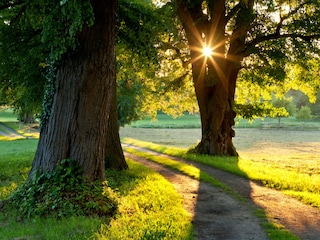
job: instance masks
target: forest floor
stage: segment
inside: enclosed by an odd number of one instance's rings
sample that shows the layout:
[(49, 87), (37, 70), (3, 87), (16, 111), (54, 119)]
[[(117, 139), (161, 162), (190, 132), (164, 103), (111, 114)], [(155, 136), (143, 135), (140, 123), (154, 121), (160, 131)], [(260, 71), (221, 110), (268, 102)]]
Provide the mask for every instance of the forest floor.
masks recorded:
[[(254, 212), (259, 208), (263, 209), (271, 221), (281, 225), (301, 239), (306, 240), (320, 240), (320, 209), (305, 204), (276, 190), (265, 187), (260, 184), (214, 168), (201, 164), (153, 152), (156, 154), (192, 165), (209, 174), (220, 181), (226, 184), (246, 199), (246, 201), (242, 202), (236, 199), (219, 188), (191, 178), (180, 173), (126, 152), (126, 156), (147, 166), (162, 174), (169, 181), (170, 181), (183, 198), (185, 209), (192, 215), (197, 239), (221, 239), (226, 240), (269, 239), (260, 224), (262, 220), (255, 216)], [(152, 152), (149, 150), (143, 149), (143, 151)], [(126, 147), (134, 147), (127, 144)]]

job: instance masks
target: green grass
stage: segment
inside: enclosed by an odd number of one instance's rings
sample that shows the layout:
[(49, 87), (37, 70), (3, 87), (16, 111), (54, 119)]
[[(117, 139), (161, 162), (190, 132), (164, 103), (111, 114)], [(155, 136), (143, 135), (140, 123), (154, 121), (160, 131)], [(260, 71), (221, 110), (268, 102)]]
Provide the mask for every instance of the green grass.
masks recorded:
[(2, 109), (0, 107), (0, 122), (15, 122), (19, 121), (17, 119), (17, 114), (11, 109), (6, 108)]
[(131, 124), (132, 127), (139, 128), (200, 128), (201, 126), (200, 120), (200, 116), (197, 114), (194, 115), (188, 114), (175, 118), (165, 114), (158, 114), (156, 119), (152, 119), (148, 118), (141, 120), (139, 120)]
[[(161, 175), (145, 167), (128, 159), (130, 169), (125, 171), (108, 171), (106, 174), (108, 183), (118, 194), (119, 208), (117, 214), (110, 219), (78, 216), (74, 216), (58, 220), (51, 218), (35, 218), (28, 221), (23, 221), (22, 218), (16, 215), (16, 211), (12, 210), (5, 211), (0, 208), (0, 233), (1, 239), (120, 239), (193, 239), (193, 234), (191, 218), (183, 208), (181, 196), (178, 195), (171, 184), (164, 179)], [(0, 141), (0, 200), (6, 199), (15, 189), (23, 184), (26, 178), (32, 162), (34, 152), (36, 148), (37, 140), (16, 140), (14, 141)]]
[(213, 157), (202, 155), (188, 154), (185, 149), (174, 148), (131, 139), (123, 139), (123, 142), (150, 149), (159, 152), (174, 156), (176, 156), (202, 163), (236, 174), (243, 177), (262, 182), (266, 186), (285, 191), (285, 193), (289, 194), (298, 198), (304, 202), (313, 206), (320, 208), (320, 174), (314, 174), (299, 172), (294, 169), (278, 168), (267, 163), (245, 159)]
[[(172, 185), (166, 181), (163, 177), (147, 168), (130, 160), (129, 167), (130, 169), (126, 175), (126, 179), (122, 179), (123, 182), (119, 188), (121, 196), (120, 201), (119, 212), (115, 218), (107, 225), (102, 225), (101, 231), (97, 235), (99, 239), (179, 239), (193, 239), (193, 233), (191, 223), (191, 218), (186, 212), (182, 210), (182, 200), (181, 196), (177, 194)], [(119, 181), (119, 172), (113, 175), (114, 182)]]

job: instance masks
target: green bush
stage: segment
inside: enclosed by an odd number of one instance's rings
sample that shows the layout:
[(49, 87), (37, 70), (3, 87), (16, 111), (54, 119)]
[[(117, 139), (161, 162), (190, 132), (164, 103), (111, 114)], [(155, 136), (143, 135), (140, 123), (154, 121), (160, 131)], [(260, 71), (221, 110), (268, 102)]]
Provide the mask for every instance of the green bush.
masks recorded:
[(301, 120), (307, 120), (312, 118), (311, 111), (310, 107), (306, 106), (304, 106), (297, 112), (296, 117), (296, 119)]
[(17, 209), (19, 215), (25, 218), (29, 218), (37, 216), (44, 217), (52, 216), (58, 218), (74, 216), (109, 216), (114, 214), (117, 207), (117, 197), (113, 190), (107, 186), (106, 182), (99, 182), (89, 183), (85, 181), (82, 175), (81, 167), (74, 161), (67, 159), (61, 162), (55, 171), (51, 172), (41, 173), (36, 174), (20, 188), (11, 195), (7, 204), (13, 208)]

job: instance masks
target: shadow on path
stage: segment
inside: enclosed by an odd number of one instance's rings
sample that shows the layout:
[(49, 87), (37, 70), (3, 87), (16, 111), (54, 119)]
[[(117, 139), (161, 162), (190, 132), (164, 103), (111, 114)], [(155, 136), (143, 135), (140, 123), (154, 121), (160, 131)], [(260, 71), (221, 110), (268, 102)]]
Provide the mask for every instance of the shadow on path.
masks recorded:
[(241, 203), (233, 197), (218, 187), (215, 187), (210, 184), (196, 180), (177, 171), (165, 167), (161, 165), (132, 154), (125, 153), (125, 156), (142, 164), (162, 174), (167, 180), (171, 182), (177, 191), (182, 195), (185, 209), (190, 213), (193, 218), (193, 223), (196, 236), (196, 239), (207, 240), (246, 240), (250, 239), (257, 240), (261, 240), (268, 239), (266, 234), (261, 227), (259, 223), (260, 219), (253, 215), (253, 204)]

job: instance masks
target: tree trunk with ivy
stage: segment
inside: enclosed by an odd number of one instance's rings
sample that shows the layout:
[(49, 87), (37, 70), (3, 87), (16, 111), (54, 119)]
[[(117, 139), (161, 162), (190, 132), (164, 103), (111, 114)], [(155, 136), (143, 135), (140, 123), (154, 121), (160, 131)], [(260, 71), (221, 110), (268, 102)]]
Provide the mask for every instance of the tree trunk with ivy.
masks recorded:
[[(186, 34), (189, 45), (194, 85), (200, 112), (202, 129), (202, 138), (195, 150), (199, 153), (212, 155), (233, 156), (238, 155), (232, 141), (235, 134), (233, 127), (235, 123), (234, 119), (236, 115), (233, 109), (236, 83), (238, 73), (241, 68), (240, 63), (244, 56), (241, 53), (245, 45), (245, 39), (246, 31), (250, 26), (250, 18), (240, 24), (242, 29), (235, 30), (236, 36), (229, 42), (225, 33), (227, 22), (226, 9), (224, 0), (212, 1), (207, 1), (207, 13), (203, 12), (204, 1), (191, 1), (177, 0), (177, 11)], [(203, 49), (206, 45), (212, 49), (212, 56), (204, 56)], [(244, 5), (237, 11), (248, 12), (249, 16), (251, 9)]]
[(115, 23), (117, 0), (107, 1), (97, 0), (92, 2), (94, 17), (94, 24), (90, 27), (84, 26), (78, 37), (78, 46), (75, 52), (69, 54), (58, 68), (56, 76), (56, 87), (49, 119), (42, 129), (38, 146), (29, 177), (38, 170), (42, 172), (55, 170), (60, 160), (69, 158), (79, 163), (83, 170), (83, 174), (88, 181), (103, 180), (106, 166), (106, 159), (112, 157), (112, 164), (107, 165), (115, 166), (119, 169), (126, 169), (127, 165), (123, 156), (119, 138), (116, 107), (116, 101), (115, 50)]

